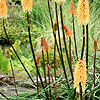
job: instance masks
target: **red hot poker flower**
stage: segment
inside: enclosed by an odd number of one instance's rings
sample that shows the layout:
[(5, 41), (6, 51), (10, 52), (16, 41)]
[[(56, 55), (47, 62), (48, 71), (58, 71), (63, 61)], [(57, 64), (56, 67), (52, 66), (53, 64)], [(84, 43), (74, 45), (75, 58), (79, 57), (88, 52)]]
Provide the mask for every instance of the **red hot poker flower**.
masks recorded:
[(6, 51), (8, 55), (8, 58), (11, 58), (11, 55), (8, 49)]
[(98, 50), (99, 49), (97, 44), (97, 40), (95, 38), (94, 40), (94, 45), (93, 50)]
[(74, 3), (75, 2), (71, 1), (71, 7), (69, 15), (73, 14), (74, 15), (75, 14), (76, 15)]
[(73, 35), (73, 33), (67, 28), (68, 27), (64, 25), (63, 27), (65, 31), (66, 35), (66, 37), (72, 37)]
[(43, 49), (44, 51), (50, 48), (47, 43), (46, 39), (42, 37), (43, 44), (44, 48)]
[(37, 64), (40, 65), (40, 61), (41, 55), (39, 53), (36, 59)]

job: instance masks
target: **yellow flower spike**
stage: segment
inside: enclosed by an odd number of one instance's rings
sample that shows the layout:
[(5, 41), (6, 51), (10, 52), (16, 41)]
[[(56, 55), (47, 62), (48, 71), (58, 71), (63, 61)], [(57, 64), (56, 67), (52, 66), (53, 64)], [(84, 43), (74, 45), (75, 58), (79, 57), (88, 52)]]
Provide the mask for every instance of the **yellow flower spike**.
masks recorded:
[(82, 91), (84, 91), (86, 86), (87, 77), (87, 73), (86, 64), (85, 60), (78, 60), (75, 66), (76, 66), (74, 73), (74, 87), (76, 88), (76, 92), (80, 93), (79, 92), (80, 90), (79, 87), (79, 83), (81, 82), (82, 87)]
[(79, 0), (77, 7), (77, 20), (79, 24), (83, 24), (84, 25), (88, 24), (89, 20), (89, 1), (87, 0)]
[(58, 2), (61, 6), (66, 0), (55, 0), (57, 4)]
[(21, 4), (23, 9), (25, 12), (30, 11), (28, 12), (32, 11), (33, 1), (34, 0), (21, 0)]
[(7, 17), (8, 9), (6, 3), (6, 1), (4, 0), (0, 0), (0, 17), (2, 18), (6, 18)]
[(99, 49), (97, 44), (97, 40), (95, 38), (94, 40), (94, 45), (93, 50), (95, 51)]

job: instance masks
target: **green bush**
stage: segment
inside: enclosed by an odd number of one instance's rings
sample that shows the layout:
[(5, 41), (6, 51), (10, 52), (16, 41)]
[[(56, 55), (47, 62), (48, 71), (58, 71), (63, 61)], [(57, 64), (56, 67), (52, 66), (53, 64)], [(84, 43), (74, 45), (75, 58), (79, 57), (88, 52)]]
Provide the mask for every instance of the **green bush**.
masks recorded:
[(8, 66), (9, 68), (9, 61), (6, 56), (7, 55), (3, 54), (3, 51), (0, 46), (0, 70), (6, 72), (4, 73), (8, 73), (8, 68), (9, 70)]

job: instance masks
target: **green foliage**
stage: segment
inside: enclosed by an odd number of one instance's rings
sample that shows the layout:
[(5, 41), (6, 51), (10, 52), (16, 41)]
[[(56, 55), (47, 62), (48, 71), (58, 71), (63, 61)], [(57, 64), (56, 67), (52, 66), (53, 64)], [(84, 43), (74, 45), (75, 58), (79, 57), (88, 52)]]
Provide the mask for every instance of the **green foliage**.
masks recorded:
[(0, 46), (0, 70), (6, 72), (4, 73), (8, 73), (9, 60), (8, 60), (6, 55), (4, 53), (3, 55), (3, 51)]

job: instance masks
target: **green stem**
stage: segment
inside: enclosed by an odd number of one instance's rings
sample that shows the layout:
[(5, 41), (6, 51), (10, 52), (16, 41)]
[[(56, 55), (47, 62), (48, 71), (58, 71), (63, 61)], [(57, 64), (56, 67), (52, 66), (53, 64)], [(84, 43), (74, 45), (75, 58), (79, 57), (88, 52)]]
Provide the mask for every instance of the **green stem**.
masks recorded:
[(5, 22), (3, 18), (3, 25), (4, 31), (9, 43), (10, 43), (11, 46), (16, 55), (18, 59), (22, 65), (24, 69), (28, 75), (31, 80), (33, 84), (33, 85), (37, 86), (36, 85), (33, 80), (31, 76), (26, 68), (18, 55), (16, 51), (11, 42), (9, 38), (5, 27)]
[[(29, 16), (29, 12), (27, 12), (27, 23), (28, 27), (29, 39), (30, 44), (33, 57), (35, 63), (36, 69), (40, 79), (43, 89), (44, 89), (45, 89), (41, 76), (39, 71), (35, 57), (34, 49), (33, 49), (31, 37), (30, 29)], [(46, 91), (44, 90), (45, 94), (48, 100), (48, 96)]]
[(88, 25), (87, 23), (86, 28), (87, 38), (86, 42), (87, 40), (86, 44), (87, 43), (86, 47), (87, 45), (86, 50), (86, 58), (87, 70), (88, 68), (88, 50), (89, 46), (88, 48), (89, 43), (88, 38)]
[(47, 0), (48, 2), (48, 6), (50, 17), (50, 19), (52, 27), (53, 34), (57, 48), (57, 50), (60, 58), (61, 53), (60, 55), (60, 52), (59, 47), (57, 42), (56, 35), (53, 29), (53, 21), (51, 11), (50, 7), (50, 3), (49, 0)]
[(39, 91), (39, 87), (38, 78), (38, 73), (36, 73), (37, 83), (37, 89), (38, 99), (40, 99)]
[(10, 60), (10, 64), (11, 68), (14, 81), (14, 85), (17, 96), (18, 96), (18, 93), (16, 85), (15, 76), (14, 70), (12, 65), (11, 58)]
[(81, 61), (83, 58), (84, 51), (85, 45), (85, 29), (84, 25), (82, 26), (83, 30), (83, 44), (81, 56)]
[(71, 68), (72, 68), (72, 64), (71, 57), (71, 38), (69, 36), (69, 60)]
[(82, 87), (81, 82), (79, 83), (80, 89), (80, 100), (82, 100)]
[(94, 66), (93, 77), (94, 81), (93, 79), (94, 86), (95, 88), (95, 61), (96, 55), (96, 51), (95, 49), (94, 58)]
[(43, 40), (41, 38), (41, 42), (42, 52), (43, 64), (44, 75), (45, 83), (46, 88), (47, 86), (47, 81), (46, 74), (45, 61), (44, 57), (43, 44)]
[[(50, 75), (49, 62), (49, 58), (48, 49), (46, 50), (47, 54), (47, 59), (48, 71), (48, 77), (49, 85), (51, 84), (50, 79)], [(49, 86), (49, 90), (50, 96), (50, 100), (52, 99), (51, 96), (51, 86)]]
[(72, 14), (73, 25), (73, 29), (74, 39), (75, 48), (77, 60), (78, 60), (78, 56), (77, 47), (76, 41), (75, 30), (75, 26), (74, 19), (74, 15)]
[[(56, 43), (54, 41), (54, 72), (55, 82), (56, 80)], [(55, 87), (56, 83), (54, 85), (55, 99), (56, 100), (57, 100), (57, 95)], [(52, 79), (53, 81), (53, 76)]]
[(61, 20), (62, 28), (63, 36), (63, 40), (64, 42), (66, 55), (69, 66), (70, 71), (72, 79), (73, 81), (73, 75), (72, 68), (70, 64), (69, 59), (67, 48), (67, 44), (66, 43), (64, 30), (63, 26), (63, 24), (64, 26), (63, 21), (62, 9), (62, 5), (60, 5), (60, 12)]

